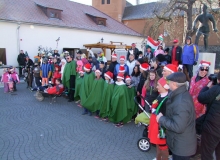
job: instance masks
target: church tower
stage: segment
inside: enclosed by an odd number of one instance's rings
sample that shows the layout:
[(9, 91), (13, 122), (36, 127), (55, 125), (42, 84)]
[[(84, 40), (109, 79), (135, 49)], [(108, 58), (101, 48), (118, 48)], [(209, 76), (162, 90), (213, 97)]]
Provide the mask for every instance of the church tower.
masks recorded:
[(92, 0), (92, 6), (95, 8), (108, 15), (114, 19), (120, 22), (122, 22), (122, 19), (125, 7), (126, 7), (126, 0)]

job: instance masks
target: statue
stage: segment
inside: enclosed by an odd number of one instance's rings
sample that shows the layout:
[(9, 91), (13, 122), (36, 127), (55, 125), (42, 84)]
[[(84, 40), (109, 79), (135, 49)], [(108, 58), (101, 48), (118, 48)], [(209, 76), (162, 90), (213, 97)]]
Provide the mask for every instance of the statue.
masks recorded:
[[(209, 28), (208, 21), (211, 21), (212, 23), (212, 27), (214, 32), (217, 32), (218, 31), (216, 27), (216, 23), (214, 19), (213, 15), (212, 15), (208, 13), (207, 12), (207, 7), (204, 3), (203, 5), (202, 3), (201, 8), (202, 13), (196, 17), (196, 18), (193, 23), (193, 31), (198, 30), (196, 31), (196, 33), (195, 44), (198, 45), (200, 36), (203, 35), (204, 37), (204, 47), (206, 52), (208, 45), (208, 38), (210, 30)], [(197, 21), (201, 22), (200, 23), (199, 28), (197, 29), (196, 26)]]

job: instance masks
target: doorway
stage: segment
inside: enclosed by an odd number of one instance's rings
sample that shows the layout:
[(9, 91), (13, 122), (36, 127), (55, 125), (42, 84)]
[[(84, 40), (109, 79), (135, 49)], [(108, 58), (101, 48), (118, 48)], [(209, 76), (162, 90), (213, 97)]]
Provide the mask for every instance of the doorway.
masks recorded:
[(6, 56), (6, 49), (4, 48), (0, 48), (0, 65), (4, 65), (2, 64), (7, 65)]

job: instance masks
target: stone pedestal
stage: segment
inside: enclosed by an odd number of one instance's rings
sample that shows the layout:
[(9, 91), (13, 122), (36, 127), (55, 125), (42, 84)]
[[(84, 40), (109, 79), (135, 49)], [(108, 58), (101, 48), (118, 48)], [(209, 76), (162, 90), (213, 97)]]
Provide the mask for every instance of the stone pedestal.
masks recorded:
[(195, 76), (198, 69), (198, 66), (201, 60), (207, 61), (212, 63), (211, 64), (211, 65), (209, 69), (209, 73), (212, 74), (214, 73), (215, 66), (216, 54), (217, 53), (212, 53), (200, 52), (199, 55), (198, 63), (195, 67), (194, 65), (193, 72)]

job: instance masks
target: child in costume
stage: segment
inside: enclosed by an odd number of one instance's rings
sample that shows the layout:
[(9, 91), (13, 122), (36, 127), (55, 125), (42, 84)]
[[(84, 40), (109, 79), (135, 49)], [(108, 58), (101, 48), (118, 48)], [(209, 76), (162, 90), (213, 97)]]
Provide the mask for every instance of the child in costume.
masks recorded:
[(99, 116), (103, 118), (102, 120), (104, 121), (108, 121), (108, 117), (110, 110), (111, 104), (111, 100), (114, 88), (113, 73), (109, 71), (104, 74), (105, 78), (104, 89), (102, 95), (103, 95), (102, 98), (100, 105), (100, 109)]
[(77, 72), (84, 70), (83, 69), (83, 63), (81, 59), (79, 58), (81, 57), (76, 57), (77, 61), (77, 70), (76, 68)]
[(49, 77), (50, 78), (52, 73), (51, 66), (48, 62), (48, 59), (46, 58), (44, 58), (43, 65), (42, 63), (40, 75), (42, 79), (42, 86), (48, 86), (49, 81)]
[[(155, 70), (150, 70), (148, 74), (148, 77), (142, 89), (142, 95), (149, 104), (151, 105), (153, 101), (157, 98), (159, 94), (156, 87), (157, 87), (157, 82), (159, 79)], [(150, 106), (145, 106), (145, 110), (148, 111), (149, 107)], [(143, 99), (142, 100), (142, 105), (143, 107), (145, 103)]]
[[(84, 67), (85, 72), (83, 80), (81, 85), (80, 94), (79, 93), (81, 100), (81, 104), (84, 108), (84, 113), (83, 111), (82, 115), (88, 114), (88, 112), (91, 117), (92, 113), (85, 107), (84, 106), (85, 103), (88, 103), (87, 100), (89, 96), (92, 92), (91, 93), (93, 82), (95, 79), (95, 75), (93, 71), (92, 73), (92, 69), (90, 64), (88, 62)], [(95, 94), (97, 93), (92, 93)]]
[(128, 106), (129, 104), (128, 108), (128, 112), (127, 121), (130, 121), (134, 115), (136, 115), (138, 111), (138, 106), (135, 104), (134, 99), (135, 95), (136, 97), (136, 91), (135, 86), (133, 86), (131, 82), (131, 78), (130, 76), (126, 76), (126, 79), (125, 80), (128, 92), (129, 97), (128, 101), (129, 99)]
[[(77, 75), (76, 80), (75, 89), (74, 100), (78, 100), (79, 101), (75, 103), (78, 103), (80, 102), (80, 93), (82, 81), (83, 81), (84, 73), (83, 71), (79, 71)], [(77, 106), (82, 107), (80, 104)]]
[(155, 57), (160, 54), (161, 54), (165, 55), (164, 54), (163, 46), (161, 45), (159, 45), (158, 48), (154, 53), (154, 57)]
[(55, 68), (52, 78), (52, 84), (55, 84), (56, 79), (61, 79), (60, 66), (56, 65), (54, 66)]
[(12, 92), (13, 92), (14, 88), (14, 83), (11, 72), (12, 71), (11, 67), (8, 72), (8, 83), (9, 91)]
[(40, 69), (39, 63), (35, 63), (34, 66), (33, 72), (35, 84), (35, 86), (36, 87), (32, 88), (32, 91), (39, 89), (39, 88), (41, 85)]
[(169, 154), (168, 147), (166, 144), (166, 142), (165, 135), (161, 135), (163, 128), (159, 126), (158, 122), (156, 121), (156, 117), (160, 112), (166, 115), (166, 103), (168, 92), (169, 87), (164, 77), (162, 77), (162, 78), (158, 80), (157, 86), (158, 92), (161, 94), (153, 101), (152, 105), (152, 109), (151, 111), (152, 113), (150, 119), (150, 123), (148, 129), (149, 130), (148, 135), (149, 140), (150, 138), (150, 143), (156, 144), (157, 150), (156, 160), (163, 159), (168, 159)]
[(101, 76), (101, 72), (100, 70), (96, 70), (95, 72), (95, 76), (96, 76), (95, 80), (93, 80), (92, 87), (91, 91), (86, 101), (83, 105), (83, 107), (84, 107), (89, 110), (89, 111), (93, 113), (94, 112), (96, 112), (96, 114), (95, 118), (99, 118), (99, 114), (101, 99), (102, 101), (102, 93), (104, 85), (104, 81)]
[(129, 101), (128, 99), (129, 97), (127, 88), (124, 82), (123, 83), (124, 77), (125, 76), (121, 73), (120, 72), (117, 76), (117, 81), (114, 83), (117, 85), (115, 85), (111, 101), (111, 106), (109, 116), (109, 120), (112, 122), (116, 123), (115, 127), (122, 127), (123, 125), (123, 123), (127, 123), (128, 109), (129, 104), (128, 106)]
[(3, 73), (1, 78), (1, 82), (4, 83), (4, 93), (7, 93), (9, 90), (8, 82), (9, 74), (9, 73), (6, 68), (5, 70), (4, 68)]
[(15, 68), (12, 68), (11, 71), (11, 75), (13, 83), (13, 91), (17, 91), (16, 84), (20, 82), (18, 74), (15, 72)]
[(60, 94), (64, 91), (64, 87), (60, 78), (57, 78), (55, 81), (55, 86), (51, 87), (48, 88), (44, 90), (44, 92), (52, 95), (53, 94)]

